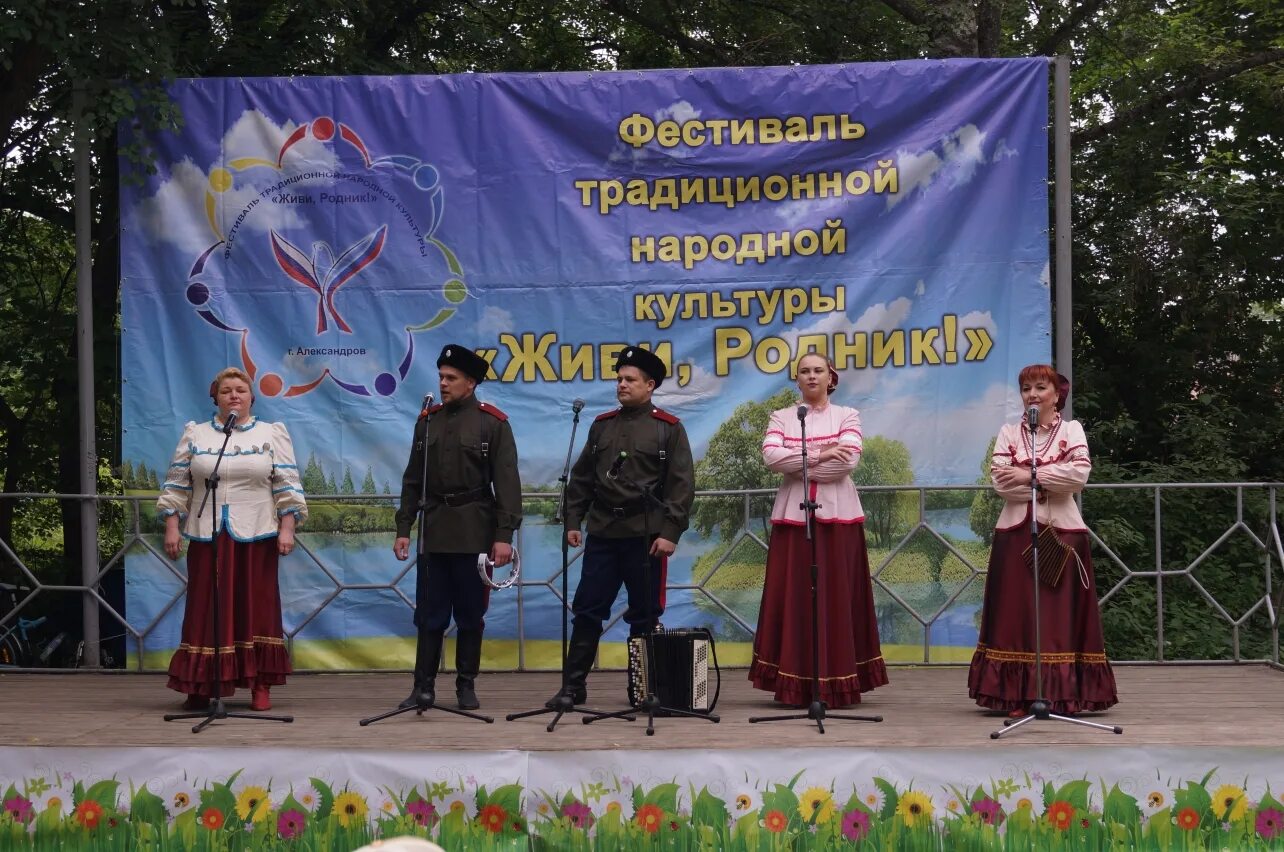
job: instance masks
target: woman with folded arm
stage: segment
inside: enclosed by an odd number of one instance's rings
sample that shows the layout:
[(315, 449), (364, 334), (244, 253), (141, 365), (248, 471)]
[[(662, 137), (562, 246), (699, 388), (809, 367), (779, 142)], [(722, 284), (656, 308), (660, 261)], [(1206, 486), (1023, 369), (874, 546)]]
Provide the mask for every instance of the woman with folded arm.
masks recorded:
[(806, 447), (796, 407), (774, 411), (761, 447), (765, 465), (784, 476), (774, 504), (765, 579), (749, 678), (755, 687), (773, 693), (777, 701), (794, 706), (805, 706), (815, 699), (812, 688), (813, 654), (811, 578), (812, 547), (806, 536), (801, 455), (807, 453), (812, 500), (817, 501), (814, 529), (819, 613), (819, 699), (832, 708), (860, 703), (862, 693), (888, 683), (877, 630), (860, 500), (851, 476), (861, 458), (862, 438), (859, 411), (829, 401), (838, 383), (838, 373), (824, 356), (812, 352), (799, 360), (797, 383), (806, 412)]
[(980, 706), (1021, 717), (1038, 695), (1032, 556), (1025, 555), (1031, 544), (1030, 520), (1032, 459), (1036, 459), (1038, 526), (1051, 528), (1051, 535), (1042, 532), (1039, 544), (1039, 610), (1044, 697), (1054, 714), (1104, 710), (1117, 703), (1115, 680), (1105, 652), (1088, 532), (1074, 497), (1087, 482), (1092, 467), (1084, 430), (1078, 422), (1060, 416), (1069, 392), (1069, 382), (1049, 365), (1035, 364), (1021, 370), (1017, 381), (1025, 407), (1038, 407), (1039, 425), (1033, 437), (1024, 423), (1003, 424), (996, 439), (991, 464), (992, 482), (1004, 502), (992, 542), (978, 643), (968, 675), (969, 694)]

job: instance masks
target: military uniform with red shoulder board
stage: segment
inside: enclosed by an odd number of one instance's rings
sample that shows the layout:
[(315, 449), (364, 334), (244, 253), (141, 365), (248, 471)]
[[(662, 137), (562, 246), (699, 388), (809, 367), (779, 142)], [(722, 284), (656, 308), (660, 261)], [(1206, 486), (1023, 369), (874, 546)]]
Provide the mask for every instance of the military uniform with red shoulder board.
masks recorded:
[[(590, 426), (585, 446), (572, 469), (567, 487), (566, 530), (577, 531), (584, 525), (587, 529), (580, 581), (572, 601), (573, 627), (566, 660), (566, 689), (576, 705), (586, 700), (585, 680), (596, 653), (599, 638), (621, 586), (627, 589), (628, 607), (623, 617), (634, 636), (654, 631), (664, 608), (664, 593), (667, 557), (647, 553), (658, 538), (675, 545), (687, 527), (694, 498), (694, 464), (686, 431), (678, 418), (652, 404), (648, 392), (643, 404), (626, 405), (598, 416)], [(617, 373), (625, 367), (636, 367), (658, 387), (667, 375), (663, 360), (638, 346), (624, 350), (616, 364)]]
[[(433, 695), (434, 679), (439, 665), (444, 634), (453, 616), (457, 629), (456, 651), (457, 687), (461, 708), (474, 709), (477, 704), (472, 685), (480, 665), (482, 636), (490, 589), (477, 574), (478, 554), (489, 553), (496, 542), (510, 544), (523, 516), (516, 444), (508, 417), (494, 405), (480, 401), (472, 393), (422, 412), (415, 424), (412, 448), (403, 476), (400, 508), (396, 514), (397, 539), (409, 538), (418, 513), (421, 491), (424, 499), (423, 557), (417, 561), (415, 622), (419, 634), (414, 691), (407, 703)], [(452, 367), (480, 384), (490, 365), (466, 347), (451, 344), (444, 348), (437, 367)]]
[(415, 425), (412, 448), (402, 481), (402, 500), (396, 519), (398, 537), (409, 537), (416, 516), (424, 467), (423, 453), (427, 453), (425, 553), (471, 553), (475, 562), (477, 553), (488, 552), (495, 541), (510, 543), (521, 522), (521, 490), (515, 442), (507, 415), (498, 408), (470, 396), (453, 404), (434, 406), (419, 417)]

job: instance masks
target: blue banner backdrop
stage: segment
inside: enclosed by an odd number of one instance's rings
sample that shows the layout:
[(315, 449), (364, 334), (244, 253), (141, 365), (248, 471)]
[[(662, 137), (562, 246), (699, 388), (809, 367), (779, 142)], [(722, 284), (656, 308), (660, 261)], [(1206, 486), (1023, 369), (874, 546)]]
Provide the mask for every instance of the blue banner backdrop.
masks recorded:
[[(591, 415), (614, 406), (611, 363), (624, 344), (640, 343), (658, 352), (675, 372), (656, 399), (684, 419), (698, 460), (735, 407), (785, 391), (798, 353), (815, 348), (834, 356), (842, 377), (836, 401), (861, 408), (866, 437), (882, 435), (905, 445), (917, 483), (971, 483), (998, 424), (1018, 413), (1015, 372), (1050, 355), (1047, 171), (1047, 63), (1041, 59), (931, 61), (810, 67), (378, 78), (208, 79), (176, 81), (170, 91), (184, 118), (181, 128), (146, 137), (155, 172), (122, 183), (122, 289), (125, 456), (131, 487), (155, 487), (185, 422), (209, 416), (208, 379), (226, 364), (242, 366), (255, 378), (256, 415), (288, 423), (311, 490), (397, 493), (413, 421), (425, 393), (436, 389), (435, 355), (447, 341), (473, 346), (491, 360), (492, 374), (478, 394), (510, 414), (527, 489), (554, 487), (566, 449), (572, 398), (584, 397)], [(370, 664), (353, 640), (410, 635), (405, 601), (391, 590), (346, 591), (312, 615), (333, 593), (334, 580), (297, 552), (282, 564), (288, 627), (307, 621), (296, 639), (331, 649), (328, 665)], [(156, 623), (146, 647), (162, 656), (176, 645), (181, 606), (164, 609), (182, 587), (150, 554), (128, 558), (127, 617), (137, 627)], [(306, 539), (338, 580), (350, 583), (397, 576), (390, 531)], [(555, 535), (531, 516), (525, 538), (530, 576), (551, 576), (558, 566)], [(558, 636), (556, 599), (527, 592), (524, 638)], [(510, 597), (492, 609), (487, 639), (518, 639), (517, 602)], [(692, 535), (679, 546), (678, 574), (713, 544)], [(669, 620), (708, 621), (679, 595)], [(743, 628), (729, 623), (723, 635), (745, 639)], [(413, 601), (413, 571), (399, 586)]]

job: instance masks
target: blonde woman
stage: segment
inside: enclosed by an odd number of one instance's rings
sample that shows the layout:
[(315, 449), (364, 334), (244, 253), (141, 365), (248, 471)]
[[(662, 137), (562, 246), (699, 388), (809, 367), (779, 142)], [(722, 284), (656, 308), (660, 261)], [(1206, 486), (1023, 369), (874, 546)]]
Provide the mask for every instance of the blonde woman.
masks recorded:
[[(218, 411), (209, 420), (187, 423), (168, 469), (157, 506), (165, 521), (164, 551), (172, 559), (178, 558), (184, 537), (190, 542), (187, 555), (188, 582), (181, 643), (170, 662), (168, 687), (186, 695), (184, 710), (208, 708), (211, 698), (231, 696), (237, 687), (251, 689), (252, 710), (270, 710), (270, 687), (283, 684), (292, 669), (285, 645), (278, 577), (278, 559), (295, 549), (295, 527), (306, 518), (307, 509), (291, 439), (284, 424), (259, 421), (252, 413), (254, 398), (250, 376), (231, 366), (216, 374), (209, 391)], [(226, 452), (218, 472), (217, 501), (208, 501), (200, 518), (196, 517), (221, 448), (228, 434)], [(214, 625), (211, 601), (215, 564), (218, 568), (219, 624)]]
[(812, 702), (812, 615), (810, 569), (813, 552), (805, 528), (802, 452), (807, 452), (812, 499), (819, 503), (815, 518), (818, 603), (820, 607), (819, 700), (832, 708), (860, 703), (862, 693), (888, 683), (877, 630), (863, 524), (864, 514), (851, 474), (861, 460), (862, 438), (859, 411), (832, 403), (829, 398), (838, 385), (838, 373), (823, 355), (811, 353), (799, 360), (797, 383), (806, 410), (806, 448), (802, 440), (802, 423), (794, 406), (774, 412), (763, 440), (762, 453), (766, 467), (785, 476), (774, 504), (765, 579), (749, 678), (755, 687), (773, 693), (777, 702), (802, 707)]

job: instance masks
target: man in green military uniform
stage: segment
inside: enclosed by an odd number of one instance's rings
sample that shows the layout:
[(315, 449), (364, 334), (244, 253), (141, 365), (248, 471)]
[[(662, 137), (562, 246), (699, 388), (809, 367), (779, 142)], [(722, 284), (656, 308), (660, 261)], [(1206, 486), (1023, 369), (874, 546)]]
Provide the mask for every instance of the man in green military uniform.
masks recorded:
[[(645, 349), (630, 347), (622, 352), (616, 362), (618, 409), (599, 415), (589, 429), (587, 441), (569, 476), (566, 503), (566, 538), (571, 547), (585, 544), (580, 581), (572, 603), (573, 627), (565, 663), (564, 687), (547, 705), (554, 708), (567, 695), (575, 705), (586, 702), (586, 678), (596, 655), (599, 639), (622, 584), (628, 591), (628, 607), (624, 615), (632, 637), (654, 632), (663, 611), (667, 557), (673, 553), (680, 535), (687, 529), (694, 496), (694, 469), (688, 438), (678, 418), (652, 404), (652, 395), (668, 375), (663, 360)], [(579, 528), (587, 518), (587, 543)]]
[(489, 363), (468, 348), (453, 344), (445, 346), (437, 360), (441, 404), (422, 411), (415, 427), (411, 453), (403, 475), (401, 502), (396, 516), (397, 536), (392, 550), (400, 561), (409, 557), (411, 528), (423, 500), (422, 546), (416, 568), (417, 585), (415, 619), (418, 635), (413, 691), (400, 707), (427, 706), (435, 702), (435, 680), (441, 659), (444, 633), (453, 615), (457, 628), (456, 655), (458, 707), (469, 710), (480, 707), (474, 684), (480, 665), (482, 638), (490, 588), (479, 578), (478, 555), (485, 552), (498, 568), (512, 560), (512, 538), (522, 519), (521, 491), (516, 446), (507, 415), (475, 397), (475, 389), (486, 377)]

